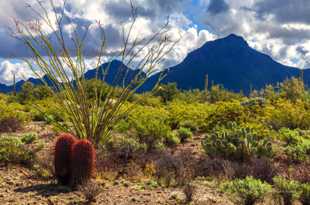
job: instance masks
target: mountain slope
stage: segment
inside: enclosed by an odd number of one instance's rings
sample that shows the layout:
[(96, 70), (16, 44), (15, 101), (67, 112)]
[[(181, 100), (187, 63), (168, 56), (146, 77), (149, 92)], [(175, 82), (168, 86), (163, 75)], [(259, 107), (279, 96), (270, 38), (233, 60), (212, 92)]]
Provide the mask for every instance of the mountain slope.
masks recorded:
[[(209, 85), (213, 82), (215, 84), (221, 84), (226, 88), (234, 91), (238, 91), (242, 90), (247, 93), (252, 88), (258, 89), (263, 87), (267, 84), (274, 84), (282, 81), (290, 77), (299, 75), (300, 70), (296, 68), (285, 66), (276, 62), (270, 57), (251, 48), (244, 39), (238, 36), (232, 34), (227, 37), (206, 43), (205, 45), (189, 54), (182, 63), (169, 69), (169, 73), (167, 77), (164, 81), (165, 83), (172, 82), (177, 82), (179, 88), (184, 89), (191, 89), (196, 88), (203, 89), (205, 86), (205, 76), (208, 75)], [(305, 72), (305, 77), (309, 78), (310, 71)]]

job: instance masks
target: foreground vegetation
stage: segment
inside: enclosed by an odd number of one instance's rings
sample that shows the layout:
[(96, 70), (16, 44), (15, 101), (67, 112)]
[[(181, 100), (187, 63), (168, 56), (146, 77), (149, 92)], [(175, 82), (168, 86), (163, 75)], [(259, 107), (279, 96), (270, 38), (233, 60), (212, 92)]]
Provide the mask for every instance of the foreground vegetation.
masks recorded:
[[(151, 187), (181, 187), (187, 197), (182, 201), (190, 204), (192, 193), (196, 191), (193, 187), (193, 181), (208, 181), (220, 185), (213, 189), (225, 194), (233, 202), (247, 204), (254, 204), (271, 195), (275, 201), (279, 200), (286, 204), (291, 204), (295, 201), (299, 201), (304, 204), (309, 204), (310, 190), (310, 94), (300, 79), (294, 78), (281, 83), (277, 88), (271, 86), (259, 91), (254, 90), (249, 96), (230, 92), (216, 85), (207, 90), (179, 91), (174, 84), (163, 85), (155, 92), (136, 94), (124, 102), (122, 109), (132, 108), (116, 123), (108, 126), (112, 133), (104, 143), (96, 144), (97, 166), (97, 177), (102, 176), (109, 181), (114, 181), (120, 178), (138, 181), (148, 178)], [(48, 87), (42, 86), (35, 87), (27, 83), (17, 95), (0, 95), (0, 131), (1, 135), (0, 152), (1, 163), (7, 164), (19, 164), (34, 170), (35, 176), (49, 179), (54, 176), (52, 160), (44, 160), (48, 165), (42, 162), (37, 153), (42, 153), (47, 146), (36, 133), (25, 134), (25, 127), (33, 122), (42, 121), (53, 130), (55, 137), (63, 128), (72, 126), (66, 112), (62, 108), (57, 97), (50, 92)], [(87, 81), (88, 99), (94, 98), (95, 91), (99, 89), (103, 90), (109, 86), (95, 80)], [(49, 143), (53, 144), (54, 138)]]

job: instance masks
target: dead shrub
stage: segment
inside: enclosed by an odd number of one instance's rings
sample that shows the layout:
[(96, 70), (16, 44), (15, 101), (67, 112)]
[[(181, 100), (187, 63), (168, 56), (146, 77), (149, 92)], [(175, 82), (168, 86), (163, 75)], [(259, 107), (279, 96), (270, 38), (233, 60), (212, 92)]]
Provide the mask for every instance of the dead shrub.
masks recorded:
[(183, 189), (183, 193), (185, 194), (186, 198), (185, 203), (188, 204), (193, 200), (193, 197), (195, 190), (194, 186), (191, 184), (189, 183), (185, 185)]
[(0, 120), (0, 133), (3, 132), (1, 133), (8, 132), (15, 132), (21, 129), (22, 128), (22, 124), (21, 121), (14, 117), (9, 117), (11, 118), (7, 118)]
[(86, 204), (90, 204), (96, 201), (96, 199), (101, 192), (102, 191), (100, 186), (97, 184), (93, 182), (89, 182), (89, 183), (79, 186), (78, 190), (82, 193), (86, 200)]
[(232, 162), (228, 161), (229, 160), (219, 159), (218, 158), (212, 159), (208, 158), (206, 159), (201, 159), (197, 164), (196, 172), (196, 176), (201, 176), (205, 177), (207, 176), (211, 176), (219, 178), (223, 178), (228, 179), (234, 178), (235, 174), (235, 169)]
[(159, 160), (156, 161), (156, 176), (159, 181), (159, 183), (162, 183), (167, 186), (178, 185), (183, 185), (189, 183), (195, 176), (195, 171), (197, 160), (194, 156), (186, 150), (184, 150), (174, 155), (169, 153), (164, 153)]
[(253, 159), (250, 164), (250, 172), (249, 174), (255, 178), (271, 183), (272, 182), (272, 178), (276, 175), (276, 171), (275, 168), (270, 160), (266, 158), (255, 158), (257, 159)]

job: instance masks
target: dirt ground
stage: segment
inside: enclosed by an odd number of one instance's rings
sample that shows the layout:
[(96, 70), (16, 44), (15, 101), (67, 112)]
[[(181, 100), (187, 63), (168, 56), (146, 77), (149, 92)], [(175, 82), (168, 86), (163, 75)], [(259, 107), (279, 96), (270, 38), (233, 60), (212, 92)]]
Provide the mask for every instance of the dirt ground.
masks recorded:
[[(73, 191), (65, 187), (57, 185), (55, 180), (51, 179), (44, 179), (37, 176), (33, 170), (19, 165), (2, 165), (0, 168), (0, 205), (53, 205), (88, 204), (84, 194), (80, 191)], [(141, 204), (156, 205), (168, 205), (185, 204), (186, 198), (182, 187), (174, 188), (166, 188), (159, 186), (153, 186), (154, 182), (150, 179), (130, 180), (123, 178), (109, 180), (98, 177), (94, 180), (100, 189), (100, 193), (91, 204), (110, 205), (137, 205)], [(193, 197), (193, 204), (201, 205), (216, 204), (228, 205), (232, 203), (224, 198), (221, 194), (215, 191), (204, 184), (198, 183), (195, 186), (195, 194)], [(40, 123), (34, 123), (25, 127), (25, 129), (15, 134), (17, 135), (27, 133), (36, 133), (45, 144), (44, 149), (38, 153), (39, 157), (51, 153), (53, 143), (54, 133), (51, 128)], [(174, 152), (178, 152), (186, 149), (201, 150), (198, 137), (197, 140), (178, 147)], [(200, 151), (194, 151), (197, 153)]]

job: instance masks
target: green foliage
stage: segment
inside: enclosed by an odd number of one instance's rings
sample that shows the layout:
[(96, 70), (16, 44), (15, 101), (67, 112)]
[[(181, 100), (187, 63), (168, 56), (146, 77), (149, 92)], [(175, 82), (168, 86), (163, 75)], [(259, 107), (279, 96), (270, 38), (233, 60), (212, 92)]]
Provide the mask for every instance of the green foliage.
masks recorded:
[(137, 94), (132, 97), (133, 99), (129, 100), (131, 101), (129, 102), (136, 101), (137, 104), (145, 106), (158, 107), (160, 107), (162, 103), (160, 97), (153, 96), (151, 93), (144, 93), (140, 94)]
[(117, 132), (121, 133), (125, 133), (129, 131), (130, 129), (130, 125), (131, 127), (130, 123), (123, 119), (121, 120), (115, 125), (114, 130)]
[(224, 87), (219, 85), (214, 85), (212, 86), (211, 87), (209, 92), (208, 90), (208, 101), (212, 103), (223, 101), (231, 101), (235, 99), (236, 100), (241, 99), (242, 95), (243, 94), (239, 94), (231, 92), (230, 92), (224, 89)]
[(68, 118), (69, 118), (65, 111), (61, 106), (57, 100), (56, 98), (47, 98), (45, 99), (36, 101), (36, 107), (32, 107), (31, 111), (32, 117), (34, 121), (44, 121), (50, 124), (56, 124), (56, 122), (63, 122), (67, 121), (68, 123)]
[(267, 85), (262, 91), (262, 97), (263, 97), (271, 101), (274, 101), (277, 97), (277, 93), (275, 91), (274, 87), (271, 85)]
[(301, 187), (301, 193), (300, 200), (303, 204), (304, 205), (309, 205), (310, 203), (310, 183), (304, 183), (306, 184), (302, 184)]
[(130, 127), (134, 129), (138, 138), (140, 142), (146, 144), (148, 150), (157, 149), (162, 149), (167, 139), (171, 137), (171, 129), (168, 125), (168, 114), (166, 110), (162, 108), (158, 108), (138, 106), (130, 115), (128, 121), (130, 123)]
[(89, 80), (85, 81), (85, 91), (89, 99), (93, 99), (97, 97), (98, 98), (102, 100), (105, 100), (108, 94), (109, 90), (109, 88), (107, 84), (97, 79), (91, 79), (93, 80)]
[(309, 139), (305, 136), (301, 135), (300, 131), (296, 130), (292, 130), (285, 128), (284, 128), (280, 130), (281, 139), (285, 142), (284, 151), (291, 161), (298, 162), (302, 162), (307, 161), (309, 160), (310, 152), (310, 139)]
[(182, 143), (185, 142), (192, 137), (193, 134), (190, 129), (184, 127), (180, 127), (177, 131), (178, 135), (179, 138)]
[(146, 152), (147, 146), (146, 144), (142, 143), (139, 142), (138, 139), (137, 139), (133, 137), (121, 135), (114, 135), (116, 136), (112, 136), (107, 142), (105, 146), (108, 151), (114, 155), (116, 155), (118, 157), (126, 160), (132, 157), (133, 157), (134, 154), (142, 154)]
[(206, 102), (206, 92), (198, 89), (193, 89), (195, 90), (182, 90), (182, 92), (179, 92), (174, 98), (174, 100), (179, 101), (186, 103), (192, 104), (197, 103), (202, 103)]
[(292, 161), (297, 162), (302, 162), (309, 161), (310, 151), (310, 140), (306, 139), (305, 139), (300, 142), (301, 143), (291, 144), (285, 147), (285, 152)]
[(279, 130), (279, 132), (281, 140), (285, 142), (286, 144), (286, 146), (291, 144), (295, 144), (300, 143), (303, 139), (298, 130), (292, 130), (287, 128), (283, 128)]
[(173, 146), (179, 144), (180, 144), (180, 139), (178, 135), (176, 134), (178, 133), (173, 132), (169, 132), (169, 133), (166, 138), (165, 140), (165, 144), (169, 146)]
[(280, 195), (283, 197), (285, 205), (291, 205), (293, 201), (299, 199), (299, 196), (300, 198), (302, 192), (301, 190), (301, 186), (299, 182), (292, 180), (288, 180), (280, 176), (278, 176), (273, 178), (274, 183), (275, 187)]
[(27, 136), (18, 137), (16, 136), (1, 136), (0, 139), (0, 162), (3, 163), (23, 164), (28, 165), (32, 164), (32, 163), (35, 158), (35, 153), (42, 149), (42, 146), (37, 144), (32, 147), (31, 149), (27, 146), (28, 142), (25, 142), (25, 138), (27, 138)]
[(292, 101), (295, 102), (298, 100), (302, 100), (305, 95), (305, 88), (304, 83), (301, 79), (293, 77), (293, 78), (286, 80), (282, 83), (280, 85), (280, 95), (287, 99)]
[(29, 144), (33, 143), (36, 139), (37, 141), (37, 135), (35, 134), (27, 134), (23, 136), (22, 135), (21, 141), (22, 143)]
[(298, 128), (303, 129), (310, 129), (310, 117), (309, 110), (310, 112), (309, 105), (307, 104), (299, 101), (295, 103), (293, 103), (285, 99), (280, 98), (272, 105), (266, 106), (265, 111), (265, 121), (275, 129), (278, 130), (282, 128), (287, 128), (294, 129)]
[[(74, 35), (69, 39), (65, 38), (63, 32), (52, 32), (51, 35), (44, 32), (40, 26), (35, 28), (28, 24), (18, 24), (16, 30), (20, 41), (26, 45), (33, 57), (32, 60), (25, 59), (28, 65), (36, 77), (41, 78), (41, 74), (45, 76), (42, 80), (47, 84), (52, 84), (52, 94), (59, 102), (61, 108), (68, 117), (66, 120), (70, 126), (63, 126), (59, 123), (59, 128), (76, 134), (78, 138), (91, 140), (97, 146), (103, 145), (110, 136), (112, 128), (122, 117), (124, 113), (120, 113), (124, 105), (147, 80), (147, 78), (157, 70), (159, 64), (164, 60), (165, 56), (171, 52), (175, 44), (165, 37), (170, 28), (168, 26), (164, 26), (156, 31), (145, 39), (142, 44), (130, 43), (134, 35), (133, 29), (129, 29), (123, 32), (124, 41), (121, 44), (121, 48), (113, 54), (113, 60), (106, 64), (102, 64), (105, 57), (106, 51), (107, 40), (102, 34), (97, 46), (96, 65), (94, 66), (96, 69), (93, 78), (107, 82), (111, 82), (114, 86), (109, 86), (108, 90), (98, 88), (98, 81), (93, 84), (88, 85), (86, 73), (87, 69), (87, 62), (85, 62), (85, 42), (80, 37), (82, 35), (84, 40), (89, 35), (88, 31), (83, 32), (75, 30), (80, 35)], [(38, 12), (36, 4), (32, 10), (34, 15), (42, 20), (48, 27), (52, 27), (57, 31), (61, 31), (61, 26), (65, 18), (65, 13), (59, 13), (52, 0), (50, 0), (50, 4), (42, 4), (38, 1), (35, 3), (40, 4)], [(137, 18), (136, 8), (132, 7), (132, 17), (129, 24), (130, 28), (134, 28)], [(131, 67), (134, 61), (138, 68), (134, 71), (127, 70), (127, 67)], [(60, 20), (55, 26), (51, 17), (55, 15)], [(26, 84), (25, 92), (30, 92), (32, 88), (30, 84)], [(67, 40), (72, 42), (75, 47), (73, 50), (69, 48)], [(41, 13), (50, 13), (52, 10), (53, 15), (41, 15)], [(160, 75), (158, 80), (162, 79), (162, 75)], [(121, 63), (115, 59), (120, 59)], [(157, 42), (156, 39), (162, 39)], [(32, 35), (35, 31), (36, 35)]]
[(260, 180), (255, 179), (251, 177), (247, 177), (244, 179), (238, 179), (228, 182), (224, 183), (221, 187), (222, 191), (235, 195), (236, 195), (241, 198), (244, 205), (252, 205), (259, 200), (263, 198), (266, 194), (272, 190), (272, 186)]
[(204, 149), (207, 154), (211, 156), (218, 156), (230, 159), (244, 161), (248, 160), (253, 157), (258, 156), (272, 156), (272, 146), (270, 138), (264, 134), (264, 130), (258, 128), (254, 128), (249, 125), (240, 126), (232, 122), (229, 126), (225, 127), (216, 127), (209, 135), (208, 133), (202, 143)]
[(185, 102), (179, 101), (174, 101), (167, 106), (167, 110), (169, 113), (169, 123), (172, 128), (176, 128), (183, 127), (191, 129), (192, 131), (196, 131), (203, 130), (207, 125), (208, 119), (210, 112), (213, 107), (213, 106), (207, 104), (199, 103), (195, 103), (189, 104)]
[(155, 97), (156, 96), (162, 97), (161, 98), (164, 103), (167, 103), (168, 101), (172, 101), (174, 97), (178, 94), (179, 91), (178, 91), (176, 83), (170, 83), (166, 85), (165, 84), (161, 84), (158, 88), (155, 93)]
[(11, 118), (15, 118), (21, 121), (25, 121), (29, 120), (29, 116), (28, 115), (25, 111), (25, 109), (22, 105), (14, 103), (6, 104), (4, 104), (0, 103), (0, 113), (2, 113), (0, 117), (1, 120)]
[(22, 86), (22, 88), (20, 92), (19, 91), (16, 97), (18, 102), (22, 103), (26, 103), (28, 101), (32, 101), (46, 99), (44, 98), (50, 97), (53, 95), (53, 91), (48, 86), (42, 85), (35, 86), (31, 83), (29, 82), (25, 82)]
[(241, 105), (241, 103), (237, 101), (232, 101), (234, 102), (220, 102), (216, 104), (216, 105), (209, 115), (208, 119), (207, 131), (211, 131), (214, 127), (219, 126), (223, 126), (233, 123), (231, 122), (241, 123), (247, 121), (249, 121), (249, 117), (245, 107)]

